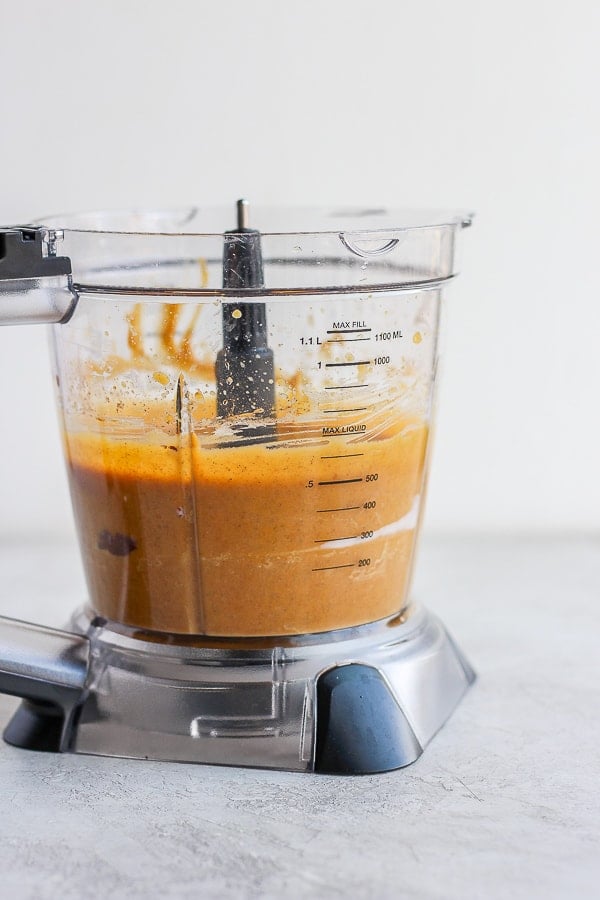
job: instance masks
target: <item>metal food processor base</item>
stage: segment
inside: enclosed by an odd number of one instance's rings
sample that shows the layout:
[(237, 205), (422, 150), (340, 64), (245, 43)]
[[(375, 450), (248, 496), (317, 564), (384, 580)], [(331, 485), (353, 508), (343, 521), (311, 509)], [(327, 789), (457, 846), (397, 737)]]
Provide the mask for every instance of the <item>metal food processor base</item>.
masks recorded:
[[(10, 691), (27, 697), (4, 731), (6, 742), (24, 748), (121, 757), (346, 774), (365, 774), (392, 770), (413, 763), (449, 716), (476, 676), (438, 618), (421, 609), (404, 621), (394, 620), (305, 638), (267, 639), (253, 648), (241, 639), (201, 647), (142, 640), (113, 631), (106, 623), (78, 614), (60, 659), (66, 674), (58, 676), (55, 701), (35, 689)], [(83, 684), (77, 693), (75, 684), (80, 676)]]

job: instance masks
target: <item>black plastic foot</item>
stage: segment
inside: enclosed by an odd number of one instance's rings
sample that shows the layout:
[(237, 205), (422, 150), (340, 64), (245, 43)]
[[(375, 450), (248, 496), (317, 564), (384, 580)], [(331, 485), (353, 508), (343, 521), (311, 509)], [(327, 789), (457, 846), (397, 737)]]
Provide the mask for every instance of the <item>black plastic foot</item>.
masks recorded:
[(315, 771), (324, 773), (353, 775), (383, 772), (409, 765), (421, 755), (423, 749), (385, 681), (377, 669), (363, 664), (354, 663), (330, 669), (319, 677), (317, 684), (317, 729)]
[(49, 703), (41, 702), (35, 702), (24, 700), (6, 727), (3, 736), (5, 741), (11, 745), (25, 749), (47, 752), (59, 752), (61, 748), (61, 743), (65, 719), (65, 715), (60, 708)]

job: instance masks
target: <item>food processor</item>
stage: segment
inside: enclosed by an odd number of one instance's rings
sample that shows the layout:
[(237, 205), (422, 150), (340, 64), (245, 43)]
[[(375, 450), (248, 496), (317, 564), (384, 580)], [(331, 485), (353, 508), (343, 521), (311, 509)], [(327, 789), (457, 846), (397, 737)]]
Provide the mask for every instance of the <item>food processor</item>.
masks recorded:
[(410, 586), (429, 464), (443, 291), (455, 275), (455, 242), (472, 217), (465, 213), (413, 213), (373, 209), (251, 209), (243, 199), (234, 208), (107, 212), (65, 216), (0, 230), (0, 323), (51, 323), (52, 365), (66, 465), (89, 597), (64, 631), (0, 618), (0, 691), (24, 698), (3, 736), (16, 747), (111, 756), (353, 774), (388, 771), (412, 763), (440, 728), (474, 679), (473, 671), (439, 619), (410, 600)]

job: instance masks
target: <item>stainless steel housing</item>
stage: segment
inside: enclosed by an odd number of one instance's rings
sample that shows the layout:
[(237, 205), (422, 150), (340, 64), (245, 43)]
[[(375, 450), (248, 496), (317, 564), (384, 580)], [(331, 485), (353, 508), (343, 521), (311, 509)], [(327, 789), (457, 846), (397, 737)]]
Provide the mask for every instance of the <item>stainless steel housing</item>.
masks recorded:
[[(74, 714), (67, 708), (58, 746), (42, 748), (108, 756), (353, 774), (390, 770), (412, 763), (444, 723), (474, 679), (473, 672), (436, 616), (421, 610), (405, 621), (380, 622), (359, 628), (313, 636), (251, 649), (248, 641), (229, 641), (226, 645), (197, 647), (147, 640), (121, 634), (81, 612), (72, 623), (79, 635), (58, 634), (53, 644), (48, 630), (44, 632), (46, 643), (36, 665), (35, 678), (73, 671), (78, 695)], [(28, 702), (17, 712), (4, 737), (16, 745), (40, 749), (40, 734), (49, 729), (46, 719), (57, 711)], [(30, 626), (14, 625), (6, 643), (22, 642), (22, 658), (27, 658), (31, 644)], [(27, 696), (25, 679), (17, 691), (6, 670), (0, 672), (0, 690)], [(66, 664), (74, 647), (84, 658), (90, 650), (85, 679), (79, 661), (74, 671)]]

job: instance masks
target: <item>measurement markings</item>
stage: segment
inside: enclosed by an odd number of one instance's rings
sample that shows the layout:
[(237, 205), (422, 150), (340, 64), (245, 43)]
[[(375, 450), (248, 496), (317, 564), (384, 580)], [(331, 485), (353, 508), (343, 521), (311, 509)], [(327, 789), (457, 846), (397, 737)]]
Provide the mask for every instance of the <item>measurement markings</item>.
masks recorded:
[(373, 339), (369, 337), (364, 337), (362, 338), (342, 338), (326, 339), (323, 343), (330, 343), (345, 342), (343, 343), (362, 341), (369, 341)]
[(330, 485), (341, 484), (358, 483), (363, 481), (363, 477), (358, 477), (360, 478), (356, 478), (341, 480), (337, 480), (317, 482), (319, 486), (325, 486)]
[(342, 454), (327, 456), (321, 456), (320, 459), (336, 459), (340, 458), (359, 457), (365, 455), (361, 452), (357, 453)]
[(362, 361), (347, 362), (327, 363), (325, 365), (326, 368), (335, 367), (356, 366), (359, 365), (370, 365), (372, 361), (368, 360), (364, 360)]
[(358, 539), (358, 535), (353, 535), (355, 536), (341, 537), (316, 540), (315, 539), (314, 543), (328, 543), (331, 541), (335, 541), (354, 540)]
[(328, 334), (352, 334), (359, 333), (370, 332), (373, 330), (370, 328), (357, 328), (355, 329), (334, 329), (325, 331)]
[(317, 510), (317, 513), (325, 513), (341, 511), (345, 511), (356, 510), (361, 508), (361, 506), (351, 506), (353, 507), (337, 508), (325, 509)]
[(346, 413), (367, 411), (369, 407), (365, 407), (361, 408), (333, 409), (321, 409), (321, 412), (325, 414)]
[(347, 564), (343, 565), (330, 566), (317, 568), (312, 569), (313, 572), (347, 568), (350, 567), (354, 567), (355, 564)]
[(361, 388), (368, 387), (368, 384), (353, 384), (351, 385), (329, 386), (324, 389), (329, 390), (335, 390), (348, 389)]

